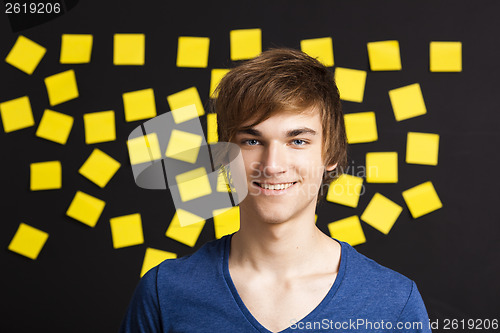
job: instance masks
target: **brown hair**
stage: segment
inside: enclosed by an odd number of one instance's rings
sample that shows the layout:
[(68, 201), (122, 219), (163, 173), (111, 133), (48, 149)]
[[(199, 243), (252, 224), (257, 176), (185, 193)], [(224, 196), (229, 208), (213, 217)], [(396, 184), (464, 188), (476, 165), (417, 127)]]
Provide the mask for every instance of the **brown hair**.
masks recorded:
[(320, 111), (323, 127), (323, 158), (325, 165), (339, 163), (333, 171), (325, 173), (319, 195), (318, 200), (324, 196), (329, 184), (336, 178), (341, 175), (347, 163), (347, 146), (343, 114), (338, 91), (332, 72), (317, 60), (298, 50), (283, 48), (267, 50), (256, 57), (239, 65), (226, 74), (219, 84), (214, 95), (216, 98), (212, 100), (212, 108), (217, 114), (218, 134), (220, 142), (231, 142), (243, 123), (255, 118), (250, 127), (260, 123), (274, 114), (283, 110), (295, 110), (300, 111), (312, 107), (317, 107)]

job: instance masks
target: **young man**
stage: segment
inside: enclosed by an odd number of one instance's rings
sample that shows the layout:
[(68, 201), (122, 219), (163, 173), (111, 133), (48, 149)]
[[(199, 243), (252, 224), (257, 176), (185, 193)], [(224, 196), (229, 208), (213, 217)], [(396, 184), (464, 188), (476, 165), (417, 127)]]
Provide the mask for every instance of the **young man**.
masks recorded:
[(219, 141), (236, 143), (241, 150), (245, 166), (248, 195), (240, 204), (240, 228), (237, 232), (206, 244), (192, 255), (164, 262), (147, 273), (137, 288), (121, 328), (122, 332), (312, 332), (336, 331), (341, 332), (377, 332), (381, 331), (429, 332), (427, 312), (414, 282), (407, 278), (366, 258), (346, 243), (338, 241), (324, 234), (315, 226), (315, 211), (319, 195), (325, 192), (324, 185), (339, 175), (346, 162), (346, 139), (339, 95), (331, 72), (316, 60), (299, 51), (287, 49), (277, 49), (264, 52), (258, 57), (240, 65), (227, 74), (219, 85), (215, 108), (217, 113)]

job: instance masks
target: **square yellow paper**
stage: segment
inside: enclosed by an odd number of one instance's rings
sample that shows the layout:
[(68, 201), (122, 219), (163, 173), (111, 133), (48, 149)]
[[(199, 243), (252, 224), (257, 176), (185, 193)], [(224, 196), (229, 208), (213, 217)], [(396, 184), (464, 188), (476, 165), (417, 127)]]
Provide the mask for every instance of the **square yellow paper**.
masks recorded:
[(36, 132), (36, 136), (64, 145), (66, 144), (68, 138), (72, 128), (74, 121), (73, 117), (65, 114), (46, 109), (43, 114), (37, 130)]
[(34, 260), (36, 260), (41, 250), (46, 242), (48, 238), (49, 234), (36, 228), (35, 228), (24, 223), (20, 223), (19, 227), (11, 241), (8, 247), (9, 250)]
[(45, 78), (45, 83), (49, 99), (50, 106), (54, 106), (73, 99), (77, 98), (79, 94), (74, 70), (69, 70)]
[(114, 34), (114, 54), (113, 61), (114, 65), (144, 65), (145, 61), (145, 34)]
[(31, 163), (30, 166), (30, 189), (33, 191), (41, 190), (60, 189), (62, 186), (62, 167), (60, 161), (49, 161), (45, 162)]
[(175, 176), (176, 181), (179, 191), (181, 199), (184, 202), (198, 198), (212, 193), (212, 191), (208, 177), (207, 173), (204, 167), (198, 168)]
[(427, 111), (419, 83), (414, 84), (391, 90), (389, 92), (391, 103), (396, 120), (399, 121), (405, 120), (411, 118), (425, 114)]
[(198, 118), (198, 113), (195, 105), (191, 104), (171, 111), (174, 121), (177, 124), (193, 119)]
[(432, 182), (428, 181), (402, 192), (403, 197), (408, 207), (413, 218), (417, 218), (436, 210), (441, 208), (442, 204), (436, 192)]
[(190, 163), (195, 163), (197, 159), (201, 144), (203, 140), (201, 136), (187, 132), (182, 131), (173, 129), (169, 140), (166, 152), (167, 157), (183, 161)]
[(144, 276), (149, 270), (155, 267), (164, 261), (164, 260), (177, 258), (177, 254), (170, 252), (152, 248), (148, 247), (146, 250), (142, 267), (140, 277)]
[(223, 77), (231, 70), (229, 69), (212, 69), (211, 73), (210, 90), (209, 92), (210, 98), (217, 98), (218, 94), (216, 93), (216, 89), (218, 86)]
[(242, 29), (238, 30), (230, 30), (230, 56), (231, 60), (241, 60), (250, 59), (255, 57), (259, 55), (262, 51), (262, 33), (261, 29)]
[(21, 129), (33, 126), (34, 124), (34, 120), (30, 102), (28, 95), (23, 97), (17, 98), (6, 102), (0, 103), (0, 113), (2, 120), (3, 126), (5, 133), (7, 133)]
[(91, 227), (95, 226), (106, 204), (105, 202), (99, 199), (80, 191), (77, 191), (66, 213), (66, 215), (70, 217)]
[(204, 108), (199, 95), (198, 91), (196, 87), (193, 87), (186, 89), (168, 96), (167, 101), (171, 110), (173, 110), (187, 106), (193, 104), (195, 105), (198, 115), (201, 116), (205, 114)]
[(217, 118), (217, 114), (215, 113), (211, 113), (207, 114), (207, 143), (210, 144), (217, 143), (218, 141), (218, 131)]
[(327, 67), (331, 67), (334, 65), (333, 46), (332, 37), (326, 37), (324, 38), (306, 39), (300, 41), (301, 50), (305, 53), (314, 58), (320, 61), (323, 65)]
[[(192, 247), (195, 245), (203, 228), (205, 224), (205, 220), (204, 219), (189, 212), (178, 208), (166, 232), (166, 236), (186, 245)], [(184, 221), (185, 225), (181, 227), (180, 220)]]
[(30, 75), (32, 74), (42, 59), (46, 52), (46, 48), (21, 35), (17, 39), (14, 45), (4, 61), (24, 72)]
[(356, 112), (358, 113), (345, 114), (344, 117), (345, 126), (347, 138), (347, 142), (350, 144), (363, 143), (376, 141), (378, 140), (378, 136), (375, 113), (373, 112)]
[(396, 40), (390, 40), (386, 41), (371, 42), (367, 43), (368, 54), (369, 56), (370, 67), (372, 71), (399, 71), (402, 67), (401, 62), (399, 42)]
[(376, 229), (385, 234), (388, 234), (398, 218), (402, 211), (402, 207), (392, 201), (379, 193), (375, 193), (365, 210), (361, 216), (361, 219)]
[(125, 120), (128, 122), (152, 118), (157, 115), (155, 98), (153, 88), (140, 90), (124, 93), (122, 94), (124, 106)]
[(352, 246), (358, 245), (367, 242), (360, 222), (358, 216), (355, 215), (350, 217), (339, 220), (328, 224), (328, 227), (331, 237), (348, 243)]
[(366, 154), (366, 181), (369, 183), (398, 183), (398, 152), (373, 152)]
[(407, 138), (406, 157), (406, 163), (413, 164), (419, 164), (436, 166), (438, 163), (439, 141), (439, 135), (437, 134), (428, 133), (408, 132)]
[(337, 67), (335, 70), (335, 81), (339, 90), (341, 100), (361, 103), (363, 101), (366, 79), (367, 74), (366, 71), (360, 70)]
[(133, 165), (147, 162), (151, 162), (162, 158), (162, 154), (160, 148), (158, 138), (156, 133), (151, 133), (144, 136), (134, 138), (127, 141), (127, 145), (131, 164)]
[(182, 36), (178, 38), (177, 63), (177, 67), (206, 68), (208, 64), (209, 50), (210, 39), (207, 37), (192, 37)]
[(449, 42), (451, 41), (441, 42), (434, 41), (430, 43), (430, 72), (462, 72), (462, 42)]
[(226, 235), (231, 234), (239, 230), (240, 226), (240, 216), (239, 207), (235, 205), (235, 207), (219, 209), (213, 211), (213, 219), (216, 239), (219, 239)]
[(359, 198), (363, 185), (363, 178), (354, 176), (347, 174), (342, 174), (341, 176), (330, 184), (326, 199), (328, 201), (350, 207), (356, 208), (358, 204)]
[(85, 140), (86, 144), (90, 144), (113, 141), (116, 139), (115, 118), (115, 112), (111, 110), (107, 111), (88, 113), (83, 115), (85, 131)]
[(95, 148), (88, 158), (84, 163), (79, 170), (79, 173), (102, 188), (106, 186), (107, 184), (117, 171), (120, 168), (121, 164), (110, 156), (100, 150)]
[(113, 246), (115, 249), (120, 248), (142, 244), (144, 243), (142, 224), (141, 215), (138, 213), (112, 218), (110, 220), (110, 224), (112, 235)]
[(89, 63), (91, 59), (91, 55), (93, 42), (93, 36), (89, 34), (62, 34), (61, 41), (61, 45), (60, 64), (76, 64)]

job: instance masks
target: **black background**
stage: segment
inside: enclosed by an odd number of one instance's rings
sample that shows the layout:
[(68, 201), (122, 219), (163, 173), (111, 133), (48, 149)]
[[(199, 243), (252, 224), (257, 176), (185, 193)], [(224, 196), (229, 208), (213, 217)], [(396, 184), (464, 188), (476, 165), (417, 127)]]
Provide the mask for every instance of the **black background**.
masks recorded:
[[(375, 192), (380, 192), (403, 207), (403, 212), (389, 234), (384, 235), (363, 222), (367, 243), (355, 247), (358, 251), (416, 281), (432, 320), (439, 320), (442, 328), (445, 319), (500, 319), (500, 221), (496, 213), (499, 201), (497, 173), (499, 158), (497, 150), (500, 143), (498, 98), (500, 1), (219, 1), (215, 2), (131, 1), (72, 1), (66, 14), (15, 33), (3, 8), (0, 14), (0, 57), (4, 60), (20, 33), (47, 48), (47, 53), (31, 77), (4, 62), (0, 62), (0, 102), (28, 95), (32, 105), (36, 126), (9, 133), (0, 132), (1, 190), (0, 256), (2, 265), (2, 318), (0, 327), (3, 332), (113, 332), (117, 330), (138, 279), (146, 246), (185, 255), (191, 253), (215, 237), (213, 223), (209, 219), (195, 247), (191, 248), (163, 236), (175, 211), (168, 192), (140, 189), (134, 184), (125, 143), (128, 134), (142, 122), (125, 123), (121, 93), (148, 88), (154, 88), (158, 114), (169, 111), (166, 96), (193, 86), (197, 87), (204, 103), (208, 101), (211, 68), (233, 67), (229, 57), (229, 30), (261, 27), (264, 49), (277, 46), (300, 48), (301, 39), (333, 37), (335, 66), (368, 70), (364, 103), (343, 102), (345, 112), (376, 111), (380, 139), (374, 143), (350, 145), (350, 165), (363, 166), (366, 151), (397, 151), (399, 155), (399, 182), (395, 184), (368, 184), (356, 210), (327, 202), (318, 208), (318, 226), (328, 235), (327, 223), (362, 212)], [(401, 122), (395, 121), (387, 90), (418, 82), (421, 86), (428, 114)], [(407, 131), (440, 133), (439, 166), (408, 165), (404, 162)], [(96, 146), (122, 163), (122, 167), (105, 188), (101, 189), (77, 173), (79, 168)], [(463, 73), (429, 73), (429, 41), (463, 41)], [(113, 66), (113, 37), (114, 33), (146, 33), (146, 58), (144, 66)], [(366, 42), (393, 39), (400, 41), (403, 71), (398, 72), (369, 72)], [(442, 209), (413, 220), (401, 195), (402, 191), (428, 180), (432, 181), (444, 205)], [(86, 146), (82, 114), (102, 110), (116, 110), (117, 141)], [(141, 212), (145, 244), (115, 250), (112, 246), (109, 218)], [(178, 36), (210, 36), (209, 66), (201, 69), (175, 67)], [(31, 261), (6, 249), (21, 221), (50, 233), (49, 238), (36, 261)], [(75, 117), (73, 129), (65, 146), (36, 137), (35, 132), (45, 107)], [(87, 33), (95, 35), (91, 63), (78, 65), (58, 64), (62, 33)], [(107, 204), (95, 229), (66, 217), (65, 213), (77, 189), (105, 200)], [(50, 108), (43, 78), (68, 69), (75, 69), (80, 98)], [(63, 187), (59, 190), (30, 192), (29, 187), (29, 164), (46, 160), (60, 160), (63, 168)]]

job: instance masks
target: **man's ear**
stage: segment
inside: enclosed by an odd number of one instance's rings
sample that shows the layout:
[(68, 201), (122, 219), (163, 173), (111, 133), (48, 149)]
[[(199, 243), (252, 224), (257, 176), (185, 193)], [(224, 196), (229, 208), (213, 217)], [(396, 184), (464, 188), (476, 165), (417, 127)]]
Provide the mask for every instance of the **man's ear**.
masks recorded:
[(333, 164), (328, 166), (326, 166), (326, 170), (328, 171), (332, 171), (337, 167), (338, 163)]

